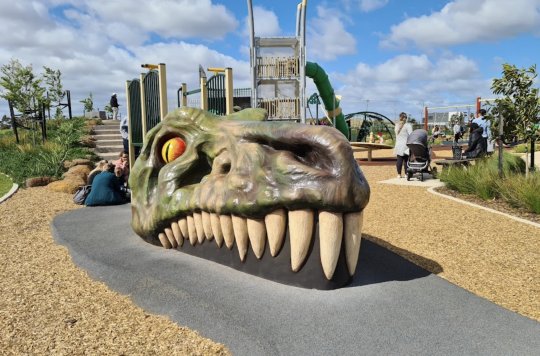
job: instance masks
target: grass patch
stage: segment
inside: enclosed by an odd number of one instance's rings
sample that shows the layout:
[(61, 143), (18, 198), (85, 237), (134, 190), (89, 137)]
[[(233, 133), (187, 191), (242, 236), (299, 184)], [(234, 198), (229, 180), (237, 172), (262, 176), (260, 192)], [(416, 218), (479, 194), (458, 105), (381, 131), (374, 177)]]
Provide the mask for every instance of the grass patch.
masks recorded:
[[(530, 154), (530, 150), (531, 146), (530, 143), (528, 144), (521, 144), (516, 146), (513, 151), (515, 153), (524, 153), (529, 152)], [(540, 145), (535, 145), (535, 151), (540, 151)]]
[(13, 185), (13, 183), (10, 178), (3, 174), (0, 174), (0, 197), (4, 196), (4, 195), (10, 191)]
[(503, 158), (503, 176), (499, 178), (498, 165), (498, 154), (482, 160), (478, 160), (476, 164), (465, 169), (458, 167), (450, 167), (442, 171), (439, 175), (441, 181), (445, 182), (447, 188), (458, 191), (463, 194), (477, 195), (485, 200), (498, 199), (504, 199), (512, 206), (526, 208), (535, 213), (540, 215), (540, 176), (540, 172), (531, 172), (528, 177), (525, 177), (525, 162), (519, 157), (508, 153), (504, 153)]
[(41, 138), (41, 131), (36, 131), (35, 144), (31, 132), (19, 130), (19, 144), (16, 143), (16, 138), (11, 131), (0, 136), (0, 171), (12, 177), (13, 181), (20, 185), (28, 178), (39, 177), (47, 177), (60, 178), (65, 171), (62, 163), (66, 160), (72, 160), (76, 158), (87, 158), (87, 155), (95, 156), (94, 152), (86, 148), (82, 147), (79, 142), (86, 131), (84, 124), (86, 117), (76, 117), (71, 120), (65, 119), (47, 120), (47, 141), (42, 145)]

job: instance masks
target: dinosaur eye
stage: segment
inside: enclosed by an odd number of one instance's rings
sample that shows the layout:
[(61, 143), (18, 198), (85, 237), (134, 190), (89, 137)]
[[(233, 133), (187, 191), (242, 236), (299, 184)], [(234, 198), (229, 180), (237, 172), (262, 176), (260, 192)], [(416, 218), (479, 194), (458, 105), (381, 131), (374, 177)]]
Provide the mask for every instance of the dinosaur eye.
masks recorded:
[(167, 164), (171, 162), (182, 155), (186, 148), (186, 144), (182, 139), (178, 138), (174, 138), (167, 141), (164, 145), (162, 149), (162, 157)]

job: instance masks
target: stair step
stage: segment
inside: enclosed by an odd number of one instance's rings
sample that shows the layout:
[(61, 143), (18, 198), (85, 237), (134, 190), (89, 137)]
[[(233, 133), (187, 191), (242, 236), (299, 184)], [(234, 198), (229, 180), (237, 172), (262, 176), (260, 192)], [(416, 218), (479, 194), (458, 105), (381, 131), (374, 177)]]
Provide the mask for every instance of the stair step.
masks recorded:
[(99, 153), (114, 153), (118, 156), (120, 152), (124, 150), (123, 145), (118, 145), (116, 146), (98, 146), (94, 148), (94, 152)]
[(101, 135), (93, 135), (93, 136), (97, 141), (98, 142), (104, 140), (117, 140), (121, 142), (122, 142), (122, 138), (121, 134), (114, 134), (116, 135), (108, 134), (105, 134)]
[(121, 121), (119, 120), (102, 120), (102, 125), (115, 125), (119, 126), (119, 125)]
[(120, 132), (118, 128), (110, 127), (94, 127), (93, 131), (96, 133), (102, 133), (107, 132), (114, 133), (118, 133)]
[(118, 154), (116, 153), (98, 153), (98, 155), (101, 159), (106, 160), (110, 162), (114, 161), (118, 159)]
[(95, 141), (97, 146), (110, 146), (123, 145), (123, 140), (119, 139), (116, 139), (112, 140), (99, 140)]

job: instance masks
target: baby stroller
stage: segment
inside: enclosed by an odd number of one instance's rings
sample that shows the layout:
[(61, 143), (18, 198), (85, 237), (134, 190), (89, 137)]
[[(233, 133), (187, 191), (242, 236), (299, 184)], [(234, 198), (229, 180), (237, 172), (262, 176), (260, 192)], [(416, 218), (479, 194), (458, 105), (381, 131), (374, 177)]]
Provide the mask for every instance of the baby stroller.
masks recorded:
[(424, 177), (423, 173), (428, 173), (432, 175), (436, 174), (436, 168), (430, 168), (431, 160), (431, 155), (433, 142), (433, 138), (430, 138), (430, 144), (428, 147), (428, 135), (427, 131), (420, 129), (412, 131), (407, 140), (407, 146), (410, 151), (407, 163), (407, 168), (406, 172), (408, 182), (412, 178), (415, 173), (420, 173), (419, 180), (424, 181)]

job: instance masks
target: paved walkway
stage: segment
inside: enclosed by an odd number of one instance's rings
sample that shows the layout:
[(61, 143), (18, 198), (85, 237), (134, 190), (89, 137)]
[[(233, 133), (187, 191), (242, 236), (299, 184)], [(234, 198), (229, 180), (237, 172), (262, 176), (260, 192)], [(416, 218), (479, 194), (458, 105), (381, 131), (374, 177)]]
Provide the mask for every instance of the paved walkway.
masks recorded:
[(306, 290), (274, 283), (202, 259), (150, 245), (135, 235), (130, 226), (131, 205), (113, 207), (85, 208), (58, 215), (51, 225), (57, 243), (67, 246), (75, 263), (88, 271), (93, 278), (104, 282), (113, 290), (129, 295), (134, 302), (151, 313), (167, 315), (179, 324), (198, 331), (204, 336), (224, 344), (236, 355), (490, 355), (538, 355), (540, 348), (540, 323), (498, 306), (438, 277), (373, 243), (363, 239), (356, 275), (351, 286), (335, 291)]

